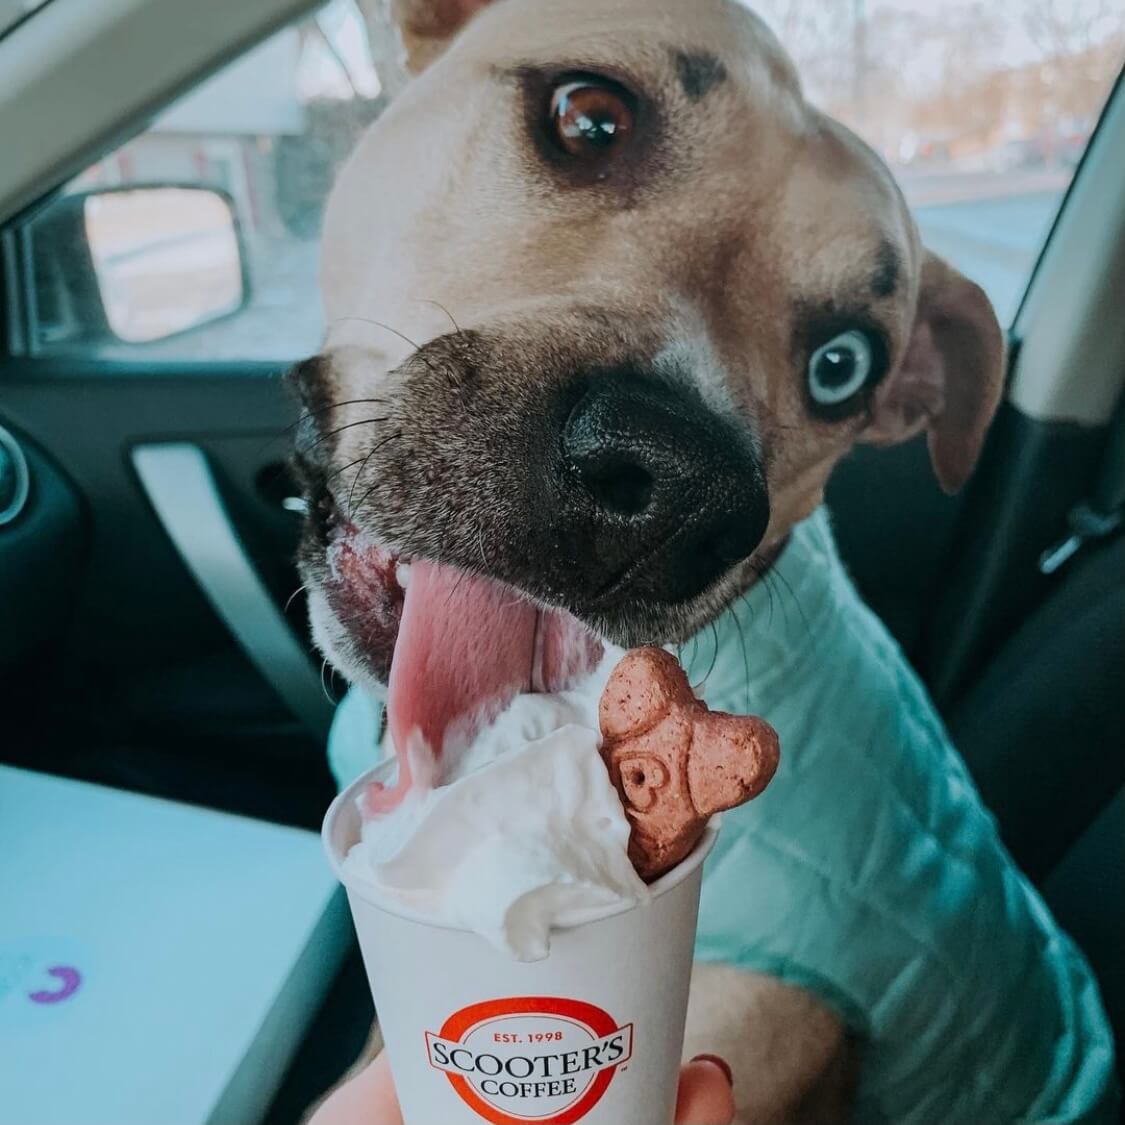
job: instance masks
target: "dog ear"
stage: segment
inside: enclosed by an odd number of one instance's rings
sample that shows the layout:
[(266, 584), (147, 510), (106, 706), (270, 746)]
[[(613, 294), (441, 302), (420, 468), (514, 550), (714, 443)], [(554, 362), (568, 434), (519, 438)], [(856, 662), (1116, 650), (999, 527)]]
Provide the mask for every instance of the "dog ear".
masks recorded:
[(405, 51), (407, 68), (414, 74), (421, 72), (442, 52), (449, 41), (478, 10), (486, 6), (489, 0), (391, 0), (392, 15), (398, 27)]
[(927, 430), (930, 456), (939, 483), (948, 494), (958, 491), (971, 475), (1002, 392), (1005, 369), (1005, 340), (990, 302), (983, 290), (936, 256), (927, 252), (923, 267), (918, 305), (908, 345), (899, 366), (877, 390), (872, 405), (872, 420), (862, 438), (876, 444), (895, 444)]

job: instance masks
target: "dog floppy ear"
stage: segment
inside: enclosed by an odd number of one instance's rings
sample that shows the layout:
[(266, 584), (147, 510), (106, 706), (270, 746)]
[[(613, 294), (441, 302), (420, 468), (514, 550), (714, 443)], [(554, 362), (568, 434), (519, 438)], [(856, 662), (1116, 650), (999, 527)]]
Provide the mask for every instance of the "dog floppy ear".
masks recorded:
[(391, 0), (392, 15), (398, 27), (405, 51), (407, 68), (415, 74), (425, 69), (443, 50), (448, 42), (477, 11), (486, 6), (489, 0)]
[(878, 444), (895, 444), (927, 430), (930, 456), (938, 481), (946, 492), (957, 492), (971, 475), (1002, 392), (1005, 367), (1005, 341), (994, 311), (983, 290), (936, 256), (927, 252), (922, 271), (920, 295), (908, 346), (898, 367), (877, 390), (872, 405), (872, 419), (863, 439)]

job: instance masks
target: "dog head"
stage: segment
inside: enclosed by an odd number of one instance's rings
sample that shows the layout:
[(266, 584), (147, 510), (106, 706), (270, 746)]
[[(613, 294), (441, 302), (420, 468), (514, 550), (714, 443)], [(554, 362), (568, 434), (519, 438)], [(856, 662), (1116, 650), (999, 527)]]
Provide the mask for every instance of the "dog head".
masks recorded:
[(765, 25), (736, 0), (497, 0), (395, 0), (414, 79), (365, 137), (343, 171), (326, 212), (322, 281), (328, 328), (323, 353), (295, 372), (306, 410), (297, 450), (311, 505), (301, 557), (319, 643), (347, 677), (372, 685), (390, 680), (396, 743), (418, 727), (434, 746), (519, 689), (560, 686), (590, 666), (599, 648), (588, 631), (624, 645), (671, 642), (692, 634), (755, 580), (796, 522), (816, 508), (833, 465), (855, 442), (898, 442), (925, 430), (938, 480), (956, 490), (971, 472), (1000, 393), (1004, 342), (984, 293), (924, 249), (893, 177), (867, 145), (805, 102), (794, 67)]

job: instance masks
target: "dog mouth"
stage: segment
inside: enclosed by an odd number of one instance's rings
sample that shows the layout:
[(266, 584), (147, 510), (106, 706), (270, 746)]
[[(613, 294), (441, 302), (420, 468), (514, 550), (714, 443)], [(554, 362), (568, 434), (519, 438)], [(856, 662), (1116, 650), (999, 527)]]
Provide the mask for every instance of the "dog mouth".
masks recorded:
[(335, 528), (327, 551), (328, 573), (322, 587), (333, 614), (348, 633), (357, 657), (372, 677), (386, 684), (388, 730), (401, 762), (396, 789), (385, 794), (386, 807), (393, 807), (413, 783), (437, 780), (417, 775), (460, 753), (518, 694), (559, 692), (575, 687), (595, 670), (605, 650), (598, 636), (569, 611), (539, 607), (519, 590), (487, 577), (428, 559), (396, 555), (351, 522)]
[[(400, 762), (398, 789), (439, 780), (449, 762), (520, 693), (557, 693), (580, 684), (598, 668), (606, 644), (627, 647), (683, 640), (722, 609), (769, 525), (769, 506), (762, 450), (750, 426), (709, 406), (687, 377), (673, 378), (599, 315), (564, 318), (556, 335), (541, 323), (436, 338), (391, 373), (379, 407), (378, 441), (358, 441), (325, 399), (347, 374), (322, 358), (297, 370), (311, 442), (297, 449), (296, 465), (310, 500), (301, 553), (318, 644), (345, 674), (386, 695), (388, 732)], [(330, 482), (358, 463), (344, 503)]]

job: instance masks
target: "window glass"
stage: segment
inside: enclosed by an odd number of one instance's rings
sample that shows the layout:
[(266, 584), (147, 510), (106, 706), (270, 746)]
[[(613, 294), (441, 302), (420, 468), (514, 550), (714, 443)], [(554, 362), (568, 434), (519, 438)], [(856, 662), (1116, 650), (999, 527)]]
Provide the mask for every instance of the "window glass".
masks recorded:
[[(322, 334), (316, 264), (321, 212), (335, 173), (361, 133), (387, 102), (395, 69), (382, 64), (394, 47), (382, 18), (386, 0), (335, 0), (253, 50), (159, 116), (147, 131), (94, 164), (36, 217), (30, 228), (35, 274), (26, 335), (30, 353), (132, 360), (291, 360), (316, 350)], [(1012, 317), (1061, 200), (1125, 56), (1125, 0), (834, 0), (760, 0), (756, 5), (797, 60), (809, 98), (862, 134), (892, 165), (917, 216), (926, 243), (984, 286), (1005, 323)], [(135, 187), (114, 210), (119, 239), (90, 247), (93, 229), (110, 238), (84, 192)], [(182, 229), (175, 229), (173, 196), (139, 193), (159, 186), (206, 189), (224, 201), (224, 221), (211, 200), (181, 192)], [(169, 292), (183, 293), (184, 308), (157, 307)], [(238, 262), (231, 229), (242, 239), (242, 277), (231, 275)]]
[(1125, 58), (1125, 0), (833, 0), (756, 0), (755, 4), (796, 59), (809, 99), (850, 126), (876, 148), (891, 165), (917, 218), (925, 243), (987, 289), (1003, 324), (1011, 321), (1063, 196)]
[[(319, 228), (324, 203), (338, 167), (386, 101), (374, 60), (388, 45), (380, 0), (333, 0), (309, 18), (272, 36), (158, 116), (147, 130), (87, 169), (32, 220), (37, 271), (29, 350), (36, 354), (128, 360), (290, 360), (317, 350), (322, 330), (317, 283)], [(155, 201), (150, 192), (159, 186), (207, 188), (223, 197), (239, 230), (245, 275), (245, 302), (233, 312), (228, 299), (199, 316), (193, 290), (215, 284), (216, 268), (209, 255), (229, 255), (225, 241), (197, 221), (203, 204), (180, 193), (178, 205), (167, 190)], [(118, 207), (122, 235), (131, 227), (129, 238), (108, 255), (120, 275), (128, 266), (132, 288), (101, 292), (96, 316), (90, 309), (89, 276), (101, 281), (105, 271), (87, 268), (81, 243), (92, 236), (94, 221), (110, 196), (93, 196), (76, 222), (59, 223), (60, 217), (87, 193), (130, 187)], [(167, 323), (196, 325), (166, 334), (120, 332), (121, 323), (156, 321), (153, 308), (129, 312), (128, 301), (142, 297), (144, 277), (166, 284), (174, 255), (180, 267), (174, 281), (194, 307), (171, 311)], [(226, 272), (219, 283), (225, 291), (244, 291)], [(168, 229), (173, 206), (180, 207), (180, 230)]]

